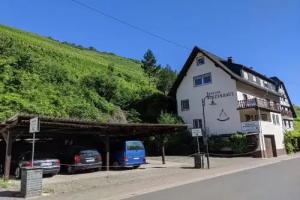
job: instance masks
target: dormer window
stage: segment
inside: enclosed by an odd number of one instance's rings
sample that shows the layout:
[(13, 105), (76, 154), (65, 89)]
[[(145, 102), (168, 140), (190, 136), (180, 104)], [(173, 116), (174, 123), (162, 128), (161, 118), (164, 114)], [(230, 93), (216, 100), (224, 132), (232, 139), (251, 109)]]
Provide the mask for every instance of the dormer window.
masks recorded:
[(199, 66), (204, 64), (205, 63), (205, 59), (204, 56), (200, 56), (196, 58), (196, 65)]

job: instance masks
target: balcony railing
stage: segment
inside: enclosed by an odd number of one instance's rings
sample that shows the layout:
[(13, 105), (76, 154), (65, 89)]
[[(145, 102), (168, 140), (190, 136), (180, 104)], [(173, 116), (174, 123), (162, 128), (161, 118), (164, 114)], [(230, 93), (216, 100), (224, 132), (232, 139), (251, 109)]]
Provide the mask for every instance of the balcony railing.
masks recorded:
[(290, 111), (285, 110), (281, 110), (281, 115), (284, 116), (288, 117), (293, 118), (293, 113)]
[(252, 99), (242, 100), (238, 101), (238, 109), (255, 108), (260, 108), (265, 109), (276, 112), (281, 112), (281, 108), (279, 103), (272, 102), (260, 99), (254, 98)]

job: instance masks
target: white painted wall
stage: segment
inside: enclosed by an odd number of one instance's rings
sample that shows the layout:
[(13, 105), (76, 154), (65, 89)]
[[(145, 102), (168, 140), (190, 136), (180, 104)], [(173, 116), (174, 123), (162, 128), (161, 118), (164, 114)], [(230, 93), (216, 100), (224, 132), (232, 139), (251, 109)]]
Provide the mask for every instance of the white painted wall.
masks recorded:
[[(276, 147), (278, 149), (283, 149), (284, 147), (284, 135), (282, 127), (282, 123), (279, 124), (281, 125), (274, 125), (272, 120), (271, 122), (261, 121), (262, 133), (264, 135), (274, 135), (275, 139)], [(279, 119), (281, 123), (282, 122), (281, 115), (276, 113), (273, 114), (275, 114), (279, 115)], [(271, 111), (271, 117), (273, 113), (272, 113)]]
[[(208, 134), (227, 134), (234, 133), (241, 130), (241, 127), (239, 111), (237, 110), (236, 81), (233, 79), (223, 70), (215, 66), (215, 64), (207, 58), (205, 58), (205, 64), (197, 66), (195, 60), (193, 63), (177, 90), (176, 99), (177, 97), (177, 103), (178, 115), (182, 117), (185, 123), (193, 125), (193, 119), (202, 119), (202, 110), (201, 99), (207, 95), (207, 92), (215, 92), (220, 91), (221, 93), (225, 93), (232, 92), (234, 95), (215, 99), (217, 105), (213, 106), (209, 105), (210, 101), (206, 99), (206, 107), (205, 105), (206, 113), (206, 124), (208, 128)], [(211, 84), (195, 87), (193, 85), (193, 77), (199, 75), (206, 73), (212, 73), (212, 82)], [(190, 107), (189, 111), (181, 111), (181, 100), (185, 99), (189, 99)], [(223, 109), (224, 111), (230, 119), (226, 121), (219, 121), (218, 118)]]

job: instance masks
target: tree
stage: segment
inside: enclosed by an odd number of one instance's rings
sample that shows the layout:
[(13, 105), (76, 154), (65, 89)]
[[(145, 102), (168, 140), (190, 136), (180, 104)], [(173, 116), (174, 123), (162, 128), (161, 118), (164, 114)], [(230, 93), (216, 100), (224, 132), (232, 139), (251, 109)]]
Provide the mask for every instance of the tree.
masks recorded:
[(156, 75), (160, 68), (160, 66), (156, 65), (156, 59), (153, 53), (149, 48), (144, 55), (142, 62), (142, 67), (144, 71), (147, 75), (149, 79), (149, 87), (151, 83), (151, 79)]
[(172, 86), (177, 76), (177, 74), (175, 70), (174, 72), (168, 64), (167, 66), (160, 69), (158, 75), (157, 89), (158, 89), (164, 93), (166, 95), (168, 93)]

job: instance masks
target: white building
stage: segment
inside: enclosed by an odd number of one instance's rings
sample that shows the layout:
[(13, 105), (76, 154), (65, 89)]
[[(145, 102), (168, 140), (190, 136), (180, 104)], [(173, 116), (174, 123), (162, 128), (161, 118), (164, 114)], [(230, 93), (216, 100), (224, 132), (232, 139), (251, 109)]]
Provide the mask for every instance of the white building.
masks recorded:
[(225, 60), (215, 55), (197, 47), (195, 47), (187, 60), (174, 84), (170, 94), (176, 97), (178, 115), (182, 117), (185, 122), (195, 128), (203, 128), (203, 113), (202, 100), (205, 99), (205, 112), (206, 132), (210, 135), (226, 135), (238, 132), (243, 132), (248, 134), (257, 135), (259, 142), (259, 147), (258, 151), (262, 150), (263, 155), (269, 157), (285, 153), (283, 141), (285, 130), (293, 130), (293, 119), (296, 115), (286, 89), (282, 81), (275, 77), (269, 78), (255, 71), (251, 68), (233, 62), (231, 58)]

